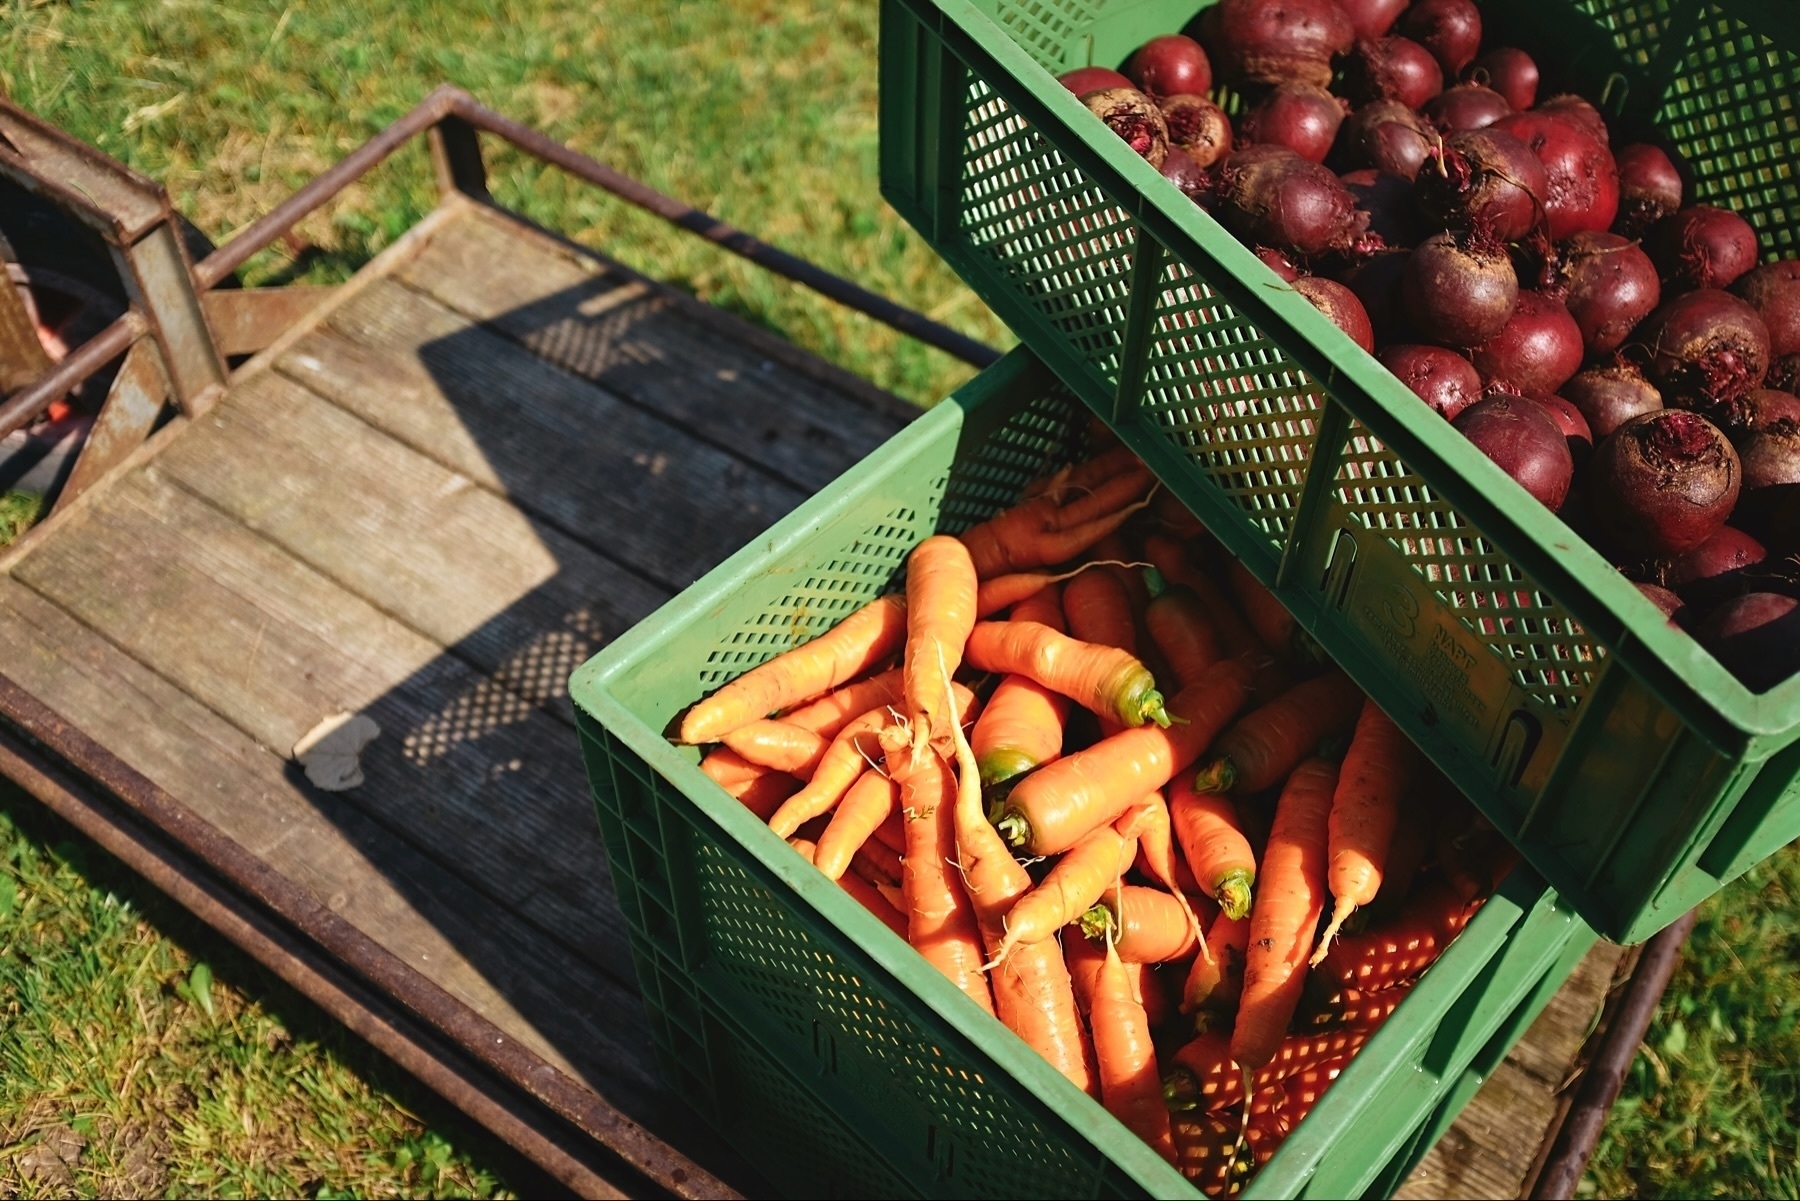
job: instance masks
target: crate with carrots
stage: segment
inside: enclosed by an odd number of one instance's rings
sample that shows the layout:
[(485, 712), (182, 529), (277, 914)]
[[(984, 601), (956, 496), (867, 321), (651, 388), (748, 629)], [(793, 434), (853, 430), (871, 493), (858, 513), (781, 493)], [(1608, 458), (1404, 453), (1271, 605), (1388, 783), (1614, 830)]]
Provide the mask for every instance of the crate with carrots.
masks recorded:
[[(580, 670), (571, 683), (613, 873), (666, 1069), (688, 1097), (780, 1185), (794, 1192), (1047, 1195), (1353, 1195), (1399, 1177), (1462, 1071), (1532, 1017), (1595, 936), (1358, 688), (1128, 450), (1111, 442), (1029, 351), (1017, 351)], [(804, 1113), (808, 1138), (775, 1138), (771, 1107)]]

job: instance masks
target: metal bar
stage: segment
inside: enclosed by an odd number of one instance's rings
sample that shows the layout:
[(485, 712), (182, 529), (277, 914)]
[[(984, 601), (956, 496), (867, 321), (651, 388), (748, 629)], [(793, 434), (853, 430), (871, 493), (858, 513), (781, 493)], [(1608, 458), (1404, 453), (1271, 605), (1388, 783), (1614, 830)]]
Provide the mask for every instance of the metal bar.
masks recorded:
[(499, 136), (515, 146), (715, 244), (975, 366), (986, 367), (1001, 357), (997, 350), (780, 249), (565, 146), (531, 128), (484, 107), (460, 89), (448, 91), (453, 112), (476, 127)]
[(460, 193), (483, 203), (492, 202), (486, 180), (486, 174), (476, 130), (460, 117), (443, 118), (426, 132), (440, 194)]
[(196, 287), (203, 292), (218, 285), (257, 252), (269, 246), (289, 228), (382, 161), (411, 138), (425, 131), (451, 111), (454, 98), (467, 96), (459, 90), (443, 84), (412, 109), (260, 218), (248, 225), (193, 268)]
[(12, 734), (0, 729), (0, 771), (69, 824), (244, 951), (286, 983), (448, 1101), (582, 1197), (621, 1198), (631, 1195), (530, 1123), (528, 1107), (513, 1098), (497, 1095), (486, 1075), (352, 979), (316, 960), (316, 953), (226, 889), (196, 872), (155, 836), (118, 817), (78, 781), (42, 760)]
[(137, 241), (113, 252), (134, 308), (142, 309), (163, 352), (164, 365), (174, 398), (185, 413), (196, 416), (218, 398), (226, 379), (226, 370), (203, 314), (188, 257), (172, 219), (156, 224)]
[(159, 348), (153, 338), (134, 343), (113, 381), (107, 397), (70, 474), (56, 498), (54, 511), (62, 510), (139, 447), (150, 435), (168, 397), (168, 385)]
[(15, 283), (5, 272), (0, 272), (0, 395), (30, 383), (50, 366), (50, 359), (39, 339), (22, 290), (27, 285)]
[(737, 1197), (728, 1185), (664, 1143), (598, 1095), (582, 1087), (408, 965), (293, 882), (235, 842), (4, 675), (0, 673), (0, 715), (208, 865), (254, 900), (261, 902), (383, 994), (390, 996), (486, 1065), (605, 1146), (653, 1182), (682, 1198)]
[(0, 403), (0, 438), (24, 426), (51, 404), (124, 352), (149, 330), (148, 321), (141, 312), (132, 308), (105, 329), (84, 343), (34, 383)]
[(1605, 1125), (1606, 1118), (1622, 1087), (1625, 1074), (1636, 1055), (1680, 957), (1681, 950), (1698, 917), (1694, 909), (1647, 941), (1625, 992), (1573, 1100), (1530, 1195), (1534, 1199), (1571, 1199)]

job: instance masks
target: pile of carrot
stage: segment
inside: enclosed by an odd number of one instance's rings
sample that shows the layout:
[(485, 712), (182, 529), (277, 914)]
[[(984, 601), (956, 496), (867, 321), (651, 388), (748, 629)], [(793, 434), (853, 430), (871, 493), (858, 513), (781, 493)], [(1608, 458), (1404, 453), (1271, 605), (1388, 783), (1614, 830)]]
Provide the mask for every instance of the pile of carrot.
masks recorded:
[(1511, 867), (1511, 851), (1354, 683), (1332, 666), (1277, 601), (1117, 445), (1029, 487), (1019, 504), (958, 535), (927, 538), (908, 557), (905, 590), (878, 598), (824, 634), (736, 678), (684, 714), (679, 740), (709, 747), (701, 769), (985, 1008), (1212, 1196), (1231, 1191), (1269, 1156)]

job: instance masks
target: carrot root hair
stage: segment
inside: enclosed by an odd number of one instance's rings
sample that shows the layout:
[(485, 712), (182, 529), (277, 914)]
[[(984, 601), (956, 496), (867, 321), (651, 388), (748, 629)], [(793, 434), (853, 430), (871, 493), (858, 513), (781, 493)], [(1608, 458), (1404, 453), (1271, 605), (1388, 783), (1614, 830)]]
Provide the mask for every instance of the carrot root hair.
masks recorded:
[(1318, 967), (1327, 956), (1332, 945), (1345, 922), (1357, 909), (1355, 903), (1347, 899), (1340, 899), (1336, 901), (1330, 922), (1321, 936), (1317, 948), (1309, 961), (1309, 967)]

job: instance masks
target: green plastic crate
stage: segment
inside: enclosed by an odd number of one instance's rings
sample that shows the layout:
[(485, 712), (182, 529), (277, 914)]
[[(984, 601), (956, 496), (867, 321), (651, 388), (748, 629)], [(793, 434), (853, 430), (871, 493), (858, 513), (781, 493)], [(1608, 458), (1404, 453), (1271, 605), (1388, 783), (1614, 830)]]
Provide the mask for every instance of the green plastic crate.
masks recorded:
[[(1755, 696), (1660, 614), (1622, 576), (1092, 117), (1052, 76), (1077, 65), (1114, 65), (1150, 36), (1180, 29), (1203, 5), (1188, 0), (882, 0), (881, 167), (883, 193), (1023, 340), (1133, 447), (1599, 931), (1624, 943), (1645, 939), (1800, 832), (1800, 677)], [(1600, 94), (1627, 128), (1655, 127), (1694, 165), (1700, 199), (1744, 212), (1773, 252), (1796, 254), (1800, 125), (1792, 93), (1800, 78), (1792, 5), (1747, 0), (1510, 0), (1482, 6), (1488, 23)]]
[[(671, 744), (663, 734), (686, 705), (732, 676), (817, 633), (891, 586), (911, 547), (936, 530), (958, 531), (1015, 499), (1024, 483), (1080, 451), (1086, 413), (1035, 356), (1018, 349), (577, 671), (570, 682), (615, 888), (627, 921), (660, 1058), (669, 1081), (778, 1186), (795, 1195), (1196, 1196), (1177, 1173), (697, 770), (698, 752)], [(1420, 1137), (1469, 1067), (1500, 1036), (1509, 1047), (1595, 936), (1532, 870), (1522, 868), (1486, 906), (1255, 1180), (1246, 1196), (1352, 1196), (1398, 1172), (1424, 1149)]]

